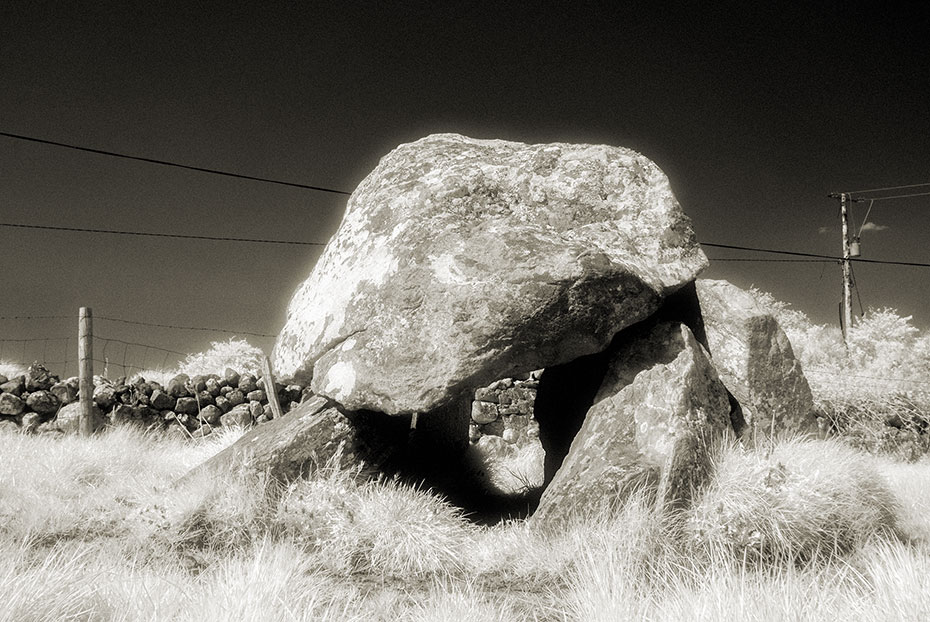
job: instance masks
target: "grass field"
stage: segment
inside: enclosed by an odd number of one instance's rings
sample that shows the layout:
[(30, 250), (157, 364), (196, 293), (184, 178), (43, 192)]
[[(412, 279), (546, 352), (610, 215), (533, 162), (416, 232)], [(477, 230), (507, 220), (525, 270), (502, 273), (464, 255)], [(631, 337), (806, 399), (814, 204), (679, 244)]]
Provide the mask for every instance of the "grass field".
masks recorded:
[(315, 477), (286, 487), (242, 476), (183, 478), (189, 469), (237, 438), (235, 431), (195, 444), (149, 436), (120, 428), (94, 438), (0, 435), (0, 570), (5, 597), (0, 602), (0, 620), (471, 620), (908, 620), (930, 619), (930, 462), (897, 463), (868, 457), (837, 443), (788, 441), (756, 452), (729, 446), (718, 458), (716, 479), (689, 514), (661, 518), (641, 494), (605, 516), (580, 516), (563, 528), (547, 530), (522, 520), (481, 528), (429, 492), (389, 481), (361, 483), (350, 472), (322, 469)]

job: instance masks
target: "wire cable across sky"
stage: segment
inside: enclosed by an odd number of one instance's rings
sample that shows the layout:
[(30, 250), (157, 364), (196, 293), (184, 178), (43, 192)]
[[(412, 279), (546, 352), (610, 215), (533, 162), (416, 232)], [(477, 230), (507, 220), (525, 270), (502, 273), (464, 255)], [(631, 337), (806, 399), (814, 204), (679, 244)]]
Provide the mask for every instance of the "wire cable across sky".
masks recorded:
[(72, 232), (104, 234), (151, 237), (202, 240), (257, 243), (270, 244), (316, 246), (326, 246), (324, 242), (315, 242), (245, 238), (240, 238), (182, 234), (172, 234), (136, 231), (82, 228), (0, 222), (0, 227), (18, 228)]
[(201, 167), (187, 165), (175, 162), (144, 157), (86, 147), (67, 143), (0, 131), (0, 136), (18, 140), (59, 147), (102, 155), (132, 160), (212, 174), (253, 181), (268, 183), (341, 195), (350, 195), (351, 193), (347, 191), (312, 185), (260, 177)]

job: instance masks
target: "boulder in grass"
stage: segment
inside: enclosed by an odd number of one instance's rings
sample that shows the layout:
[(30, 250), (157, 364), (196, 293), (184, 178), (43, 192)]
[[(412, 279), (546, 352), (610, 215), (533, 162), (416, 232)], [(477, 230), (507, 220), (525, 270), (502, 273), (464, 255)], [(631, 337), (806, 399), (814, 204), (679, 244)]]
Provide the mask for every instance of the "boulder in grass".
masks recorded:
[(622, 502), (625, 496), (641, 486), (651, 489), (663, 505), (678, 506), (687, 503), (693, 490), (700, 489), (709, 474), (710, 448), (731, 434), (727, 393), (705, 351), (685, 325), (671, 322), (663, 322), (656, 325), (636, 327), (618, 336), (611, 348), (611, 360), (601, 386), (567, 455), (542, 497), (533, 520), (544, 522), (561, 521), (577, 513), (586, 513), (603, 504)]
[(52, 386), (49, 390), (51, 392), (59, 399), (62, 404), (68, 404), (76, 401), (78, 392), (75, 386), (67, 382), (58, 382)]
[(200, 417), (201, 419), (211, 425), (219, 425), (221, 416), (225, 413), (220, 408), (214, 405), (208, 405), (201, 410)]
[(206, 391), (214, 398), (220, 395), (220, 390), (221, 388), (219, 378), (210, 376), (206, 381), (205, 384)]
[(139, 424), (145, 427), (155, 424), (161, 424), (163, 420), (160, 412), (148, 406), (140, 404), (132, 407), (132, 418)]
[(665, 297), (693, 280), (708, 263), (662, 171), (647, 158), (629, 149), (590, 145), (552, 144), (531, 145), (442, 134), (399, 147), (386, 156), (350, 197), (343, 221), (311, 273), (291, 299), (285, 325), (274, 346), (274, 368), (283, 377), (312, 381), (313, 392), (330, 397), (352, 411), (366, 409), (392, 414), (433, 411), (494, 380), (564, 362), (605, 349), (617, 332), (652, 315)]
[(188, 389), (187, 385), (190, 379), (186, 374), (178, 374), (169, 381), (167, 387), (167, 393), (174, 398), (190, 397), (190, 392)]
[(95, 385), (93, 396), (93, 402), (104, 411), (108, 411), (113, 405), (117, 403), (117, 394), (114, 386), (108, 383)]
[(20, 397), (25, 391), (25, 377), (21, 375), (0, 384), (0, 392), (7, 393)]
[(231, 406), (235, 407), (246, 402), (246, 398), (244, 393), (240, 389), (236, 389), (226, 394), (226, 398)]
[(230, 368), (226, 368), (224, 372), (224, 379), (229, 387), (237, 387), (240, 379), (240, 374), (235, 370)]
[(18, 396), (12, 393), (3, 392), (5, 393), (0, 393), (0, 415), (15, 416), (21, 414), (25, 408), (25, 402)]
[(26, 406), (33, 411), (42, 415), (49, 416), (55, 414), (61, 406), (61, 402), (55, 394), (47, 390), (38, 390), (29, 394), (29, 396), (26, 401)]
[(817, 421), (813, 411), (812, 394), (799, 362), (786, 335), (773, 315), (759, 303), (753, 295), (725, 281), (699, 279), (696, 284), (708, 344), (713, 362), (724, 384), (737, 400), (741, 408), (745, 429), (739, 432), (757, 437), (768, 436), (772, 433), (808, 433), (817, 431)]
[(220, 419), (221, 423), (224, 427), (246, 427), (252, 425), (253, 421), (251, 410), (248, 404), (241, 404), (232, 408), (229, 412), (222, 415)]
[(134, 422), (134, 410), (132, 406), (125, 404), (119, 404), (110, 410), (108, 416), (110, 422), (114, 425), (130, 424)]
[[(73, 402), (63, 406), (59, 411), (55, 419), (51, 422), (54, 427), (66, 433), (70, 433), (75, 434), (80, 433), (80, 428), (81, 406), (79, 402)], [(96, 432), (104, 428), (107, 422), (107, 418), (104, 414), (98, 407), (94, 406), (91, 412), (91, 421), (90, 428), (92, 432)], [(131, 412), (130, 407), (122, 406), (125, 408)]]
[(169, 410), (174, 409), (177, 399), (172, 397), (163, 391), (158, 389), (153, 391), (149, 400), (151, 406), (159, 410)]
[(38, 361), (29, 366), (25, 375), (25, 390), (31, 392), (43, 390), (47, 390), (59, 380), (57, 376), (53, 376), (47, 368)]
[(207, 391), (205, 390), (198, 393), (195, 397), (198, 403), (201, 408), (215, 403), (213, 396)]
[(199, 411), (198, 403), (196, 399), (192, 397), (182, 397), (178, 398), (174, 409), (177, 413), (196, 415)]
[(241, 374), (238, 385), (238, 389), (245, 394), (247, 394), (257, 389), (257, 379), (251, 374)]
[(20, 428), (14, 421), (6, 419), (0, 419), (0, 434), (11, 434), (20, 433)]
[(44, 416), (35, 412), (25, 412), (19, 419), (22, 432), (28, 434), (38, 433), (40, 431), (40, 427), (46, 422)]

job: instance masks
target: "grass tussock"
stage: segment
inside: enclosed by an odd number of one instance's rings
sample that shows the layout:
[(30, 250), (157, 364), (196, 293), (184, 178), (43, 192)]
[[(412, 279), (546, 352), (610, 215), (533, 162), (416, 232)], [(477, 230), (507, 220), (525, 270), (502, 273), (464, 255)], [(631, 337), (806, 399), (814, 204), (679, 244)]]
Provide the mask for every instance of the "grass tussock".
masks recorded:
[(872, 460), (839, 442), (787, 440), (767, 449), (747, 450), (738, 445), (732, 445), (722, 450), (716, 460), (712, 481), (692, 508), (684, 525), (687, 538), (710, 556), (724, 555), (754, 563), (799, 562), (829, 558), (854, 550), (877, 534), (897, 532), (895, 498)]
[(327, 569), (345, 573), (374, 573), (379, 576), (405, 580), (439, 573), (456, 574), (462, 567), (464, 536), (468, 527), (461, 511), (425, 489), (405, 486), (395, 479), (361, 482), (349, 472), (327, 469), (313, 479), (294, 482), (286, 490), (278, 503), (275, 524), (309, 551), (317, 554)]

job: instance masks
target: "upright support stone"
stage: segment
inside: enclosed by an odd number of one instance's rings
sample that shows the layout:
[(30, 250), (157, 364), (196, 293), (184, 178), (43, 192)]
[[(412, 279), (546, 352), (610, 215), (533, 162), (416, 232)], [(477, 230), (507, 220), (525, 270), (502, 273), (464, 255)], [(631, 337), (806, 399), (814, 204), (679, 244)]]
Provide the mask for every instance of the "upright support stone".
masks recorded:
[(612, 346), (613, 355), (603, 381), (565, 460), (544, 493), (533, 519), (542, 522), (562, 521), (575, 513), (586, 514), (602, 506), (620, 502), (635, 489), (643, 487), (653, 492), (660, 504), (674, 506), (686, 503), (708, 476), (710, 448), (731, 433), (727, 394), (703, 348), (685, 325), (673, 322), (661, 322), (632, 328), (620, 335)]
[(712, 360), (723, 382), (739, 404), (745, 426), (742, 432), (756, 440), (783, 433), (794, 434), (815, 432), (817, 428), (811, 391), (800, 364), (785, 333), (774, 316), (751, 294), (725, 281), (700, 279), (696, 283)]

